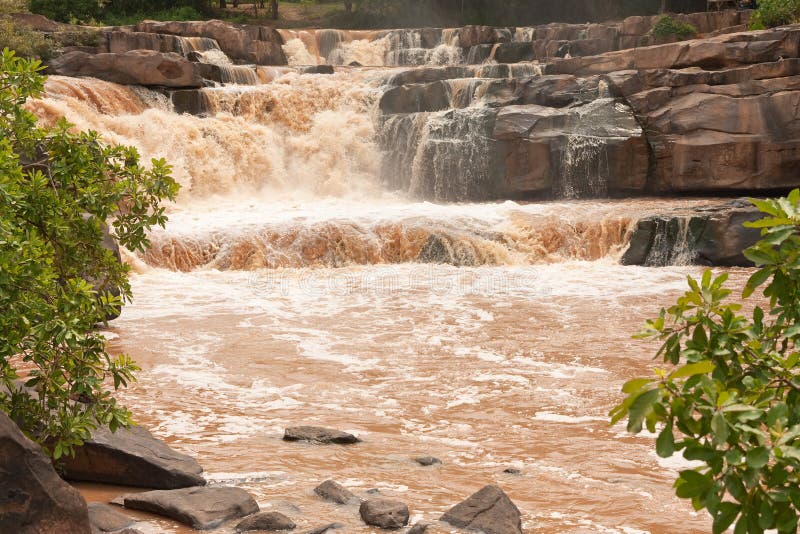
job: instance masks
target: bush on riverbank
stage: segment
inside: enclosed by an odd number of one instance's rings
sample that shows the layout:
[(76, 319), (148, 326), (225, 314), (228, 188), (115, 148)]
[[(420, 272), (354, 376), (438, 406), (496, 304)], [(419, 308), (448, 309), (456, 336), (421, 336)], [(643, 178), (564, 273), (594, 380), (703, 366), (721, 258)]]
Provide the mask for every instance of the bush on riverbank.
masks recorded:
[(685, 459), (702, 463), (701, 468), (683, 470), (675, 483), (677, 496), (691, 500), (695, 509), (706, 509), (713, 517), (713, 533), (722, 533), (735, 522), (735, 533), (761, 533), (770, 528), (782, 533), (796, 532), (800, 507), (800, 305), (800, 190), (794, 190), (785, 198), (752, 201), (766, 216), (745, 226), (762, 229), (762, 239), (744, 252), (759, 268), (747, 282), (741, 298), (747, 298), (760, 287), (769, 304), (766, 310), (756, 305), (750, 318), (740, 314), (741, 304), (728, 302), (730, 291), (724, 287), (727, 273), (715, 277), (707, 270), (699, 282), (689, 277), (690, 289), (672, 307), (662, 310), (658, 318), (649, 322), (638, 337), (659, 339), (663, 344), (657, 354), (670, 368), (656, 370), (655, 378), (637, 378), (624, 384), (625, 400), (611, 411), (612, 423), (628, 417), (628, 430), (637, 434), (644, 426), (653, 433), (660, 427), (655, 449), (660, 457), (668, 457), (681, 450)]
[(106, 221), (111, 220), (110, 234), (118, 243), (136, 251), (146, 248), (148, 228), (166, 223), (161, 200), (174, 198), (178, 189), (164, 160), (153, 161), (149, 169), (142, 166), (135, 148), (104, 145), (95, 132), (72, 133), (70, 124), (63, 120), (50, 129), (38, 126), (35, 116), (23, 107), (27, 99), (42, 95), (44, 80), (39, 62), (23, 60), (6, 48), (0, 57), (0, 257), (0, 410), (7, 412), (27, 435), (41, 444), (55, 458), (69, 453), (84, 440), (99, 423), (113, 430), (130, 422), (130, 413), (113, 399), (111, 392), (130, 383), (137, 368), (126, 355), (114, 357), (106, 351), (105, 340), (94, 326), (117, 314), (124, 301), (131, 299), (127, 268), (110, 249), (103, 245)]
[(751, 21), (750, 27), (755, 30), (768, 28), (793, 23), (800, 22), (800, 0), (760, 0), (757, 9), (753, 14)]
[(654, 37), (664, 39), (674, 38), (678, 40), (684, 40), (693, 37), (697, 34), (696, 28), (690, 24), (677, 21), (669, 15), (664, 15), (658, 19), (651, 32)]

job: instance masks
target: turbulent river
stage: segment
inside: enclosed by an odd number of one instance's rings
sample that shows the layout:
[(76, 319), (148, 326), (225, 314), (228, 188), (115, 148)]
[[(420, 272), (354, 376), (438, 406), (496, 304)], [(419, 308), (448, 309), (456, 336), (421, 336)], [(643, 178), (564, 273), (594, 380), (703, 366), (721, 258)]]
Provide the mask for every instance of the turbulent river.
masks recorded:
[[(371, 532), (357, 518), (357, 509), (329, 504), (313, 495), (314, 486), (331, 477), (361, 495), (372, 489), (407, 502), (415, 520), (434, 521), (447, 509), (489, 482), (501, 486), (522, 511), (526, 532), (674, 533), (708, 531), (710, 521), (674, 496), (671, 483), (682, 463), (655, 456), (652, 435), (629, 436), (622, 425), (609, 427), (607, 415), (625, 379), (652, 371), (655, 344), (630, 338), (640, 325), (683, 291), (686, 274), (698, 275), (700, 267), (643, 268), (618, 264), (637, 219), (668, 207), (701, 205), (704, 199), (566, 200), (535, 203), (434, 204), (382, 183), (373, 109), (390, 67), (340, 69), (334, 75), (301, 74), (291, 69), (262, 69), (259, 84), (205, 89), (209, 116), (177, 115), (166, 98), (154, 92), (92, 80), (51, 77), (45, 97), (28, 105), (45, 121), (64, 115), (80, 129), (96, 129), (110, 142), (136, 145), (144, 158), (167, 157), (183, 187), (166, 228), (151, 233), (152, 248), (144, 255), (123, 254), (133, 268), (134, 301), (108, 329), (112, 350), (130, 353), (142, 368), (138, 381), (120, 395), (140, 423), (176, 448), (198, 457), (210, 482), (236, 484), (252, 492), (263, 509), (283, 511), (305, 529), (336, 521), (347, 525), (342, 532)], [(304, 423), (355, 432), (364, 442), (353, 447), (322, 447), (282, 442), (283, 428)], [(142, 514), (152, 532), (186, 532), (175, 523)], [(104, 500), (118, 494), (117, 488), (81, 485), (88, 500)], [(295, 54), (320, 54), (303, 48), (302, 36), (286, 37)], [(422, 468), (413, 457), (435, 455), (443, 464)], [(732, 285), (742, 286), (747, 270), (732, 270)], [(371, 52), (353, 48), (347, 61)], [(440, 524), (428, 532), (449, 532)]]

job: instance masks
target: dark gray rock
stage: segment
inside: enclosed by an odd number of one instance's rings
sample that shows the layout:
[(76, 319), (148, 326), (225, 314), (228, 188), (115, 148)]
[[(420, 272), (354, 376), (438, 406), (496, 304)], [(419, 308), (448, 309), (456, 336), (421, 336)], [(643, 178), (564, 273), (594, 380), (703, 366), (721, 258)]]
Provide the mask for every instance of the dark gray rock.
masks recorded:
[(421, 523), (417, 523), (406, 532), (406, 534), (424, 534), (430, 525), (429, 524), (420, 522)]
[(344, 525), (340, 523), (332, 523), (325, 525), (309, 530), (304, 534), (326, 534), (328, 531), (333, 530), (344, 528)]
[(130, 486), (136, 486), (161, 489), (171, 489), (194, 486), (204, 485), (205, 481), (201, 475), (203, 469), (194, 458), (176, 451), (141, 427), (132, 427), (128, 429), (120, 429), (113, 433), (106, 428), (102, 427), (94, 431), (91, 439), (76, 450), (75, 458), (65, 458), (63, 468), (64, 476), (69, 480), (91, 481)]
[(122, 495), (124, 507), (146, 511), (171, 518), (199, 530), (214, 529), (227, 520), (247, 516), (259, 511), (258, 505), (250, 494), (241, 488), (231, 487), (197, 487), (172, 490), (158, 490), (140, 493)]
[(413, 459), (418, 463), (423, 466), (431, 466), (442, 463), (438, 458), (431, 456), (421, 456)]
[(351, 434), (333, 429), (321, 427), (307, 426), (299, 426), (297, 427), (291, 427), (286, 429), (283, 439), (286, 441), (306, 441), (325, 444), (353, 444), (362, 441)]
[(4, 412), (0, 412), (0, 532), (23, 534), (57, 533), (62, 534), (89, 534), (91, 530), (87, 506), (80, 493), (60, 478), (39, 446), (28, 439)]
[(452, 508), (442, 516), (441, 520), (459, 528), (482, 531), (488, 534), (522, 534), (521, 515), (519, 510), (504, 492), (496, 486), (487, 485), (464, 501)]
[(322, 65), (317, 65), (300, 68), (300, 72), (304, 74), (334, 74), (334, 67), (331, 65), (324, 64)]
[(131, 518), (121, 513), (115, 509), (103, 503), (89, 503), (88, 508), (90, 521), (93, 528), (102, 532), (115, 532), (124, 529), (133, 525), (135, 521)]
[(360, 514), (365, 523), (369, 525), (388, 529), (399, 528), (408, 524), (409, 516), (409, 508), (402, 502), (390, 499), (370, 499), (361, 503), (360, 510)]
[(512, 467), (511, 467), (504, 469), (503, 473), (515, 475), (519, 475), (522, 473), (520, 469)]
[(357, 497), (343, 486), (332, 480), (327, 480), (314, 489), (314, 492), (322, 498), (339, 504), (345, 504), (357, 500)]
[(238, 531), (247, 531), (260, 530), (269, 531), (292, 530), (296, 528), (296, 524), (289, 518), (279, 512), (271, 511), (273, 512), (260, 512), (247, 517), (236, 525), (235, 529)]

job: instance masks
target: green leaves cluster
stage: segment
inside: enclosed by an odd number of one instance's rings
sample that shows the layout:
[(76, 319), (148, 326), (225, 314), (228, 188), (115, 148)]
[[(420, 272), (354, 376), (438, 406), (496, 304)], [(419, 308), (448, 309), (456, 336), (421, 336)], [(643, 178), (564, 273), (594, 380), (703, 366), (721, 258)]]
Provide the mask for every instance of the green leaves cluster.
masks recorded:
[(688, 39), (694, 37), (697, 33), (697, 29), (693, 26), (687, 23), (680, 22), (668, 15), (664, 15), (658, 19), (651, 31), (652, 35), (657, 38), (669, 38), (673, 37), (682, 40)]
[(750, 29), (763, 29), (793, 23), (800, 21), (800, 0), (758, 0), (758, 7), (751, 17)]
[(87, 438), (98, 423), (113, 429), (130, 423), (130, 413), (113, 399), (111, 391), (130, 383), (137, 368), (127, 356), (112, 357), (106, 350), (104, 338), (94, 326), (118, 314), (123, 302), (131, 298), (127, 269), (108, 242), (110, 238), (135, 251), (148, 246), (147, 229), (166, 223), (162, 199), (174, 199), (178, 189), (164, 160), (153, 160), (149, 169), (141, 165), (135, 148), (103, 145), (95, 132), (74, 133), (64, 119), (53, 128), (40, 128), (34, 116), (23, 107), (27, 99), (39, 96), (44, 88), (38, 61), (25, 61), (6, 48), (0, 57), (0, 333), (0, 409), (8, 413), (28, 435), (42, 444), (57, 459)]
[(728, 302), (730, 291), (723, 286), (728, 274), (714, 276), (707, 270), (699, 282), (689, 277), (689, 290), (655, 320), (649, 321), (639, 337), (660, 339), (662, 344), (656, 356), (675, 367), (673, 371), (656, 370), (656, 377), (631, 380), (624, 385), (625, 400), (611, 411), (612, 424), (628, 416), (627, 430), (638, 434), (644, 426), (652, 432), (659, 431), (656, 443), (657, 454), (666, 458), (681, 450), (684, 458), (702, 463), (700, 468), (683, 470), (674, 484), (678, 497), (690, 499), (695, 509), (706, 509), (713, 517), (713, 533), (721, 533), (735, 523), (735, 534), (761, 533), (770, 528), (784, 534), (797, 531), (800, 499), (800, 350), (796, 345), (800, 336), (800, 190), (794, 190), (785, 198), (752, 201), (766, 216), (746, 226), (762, 229), (762, 239), (744, 254), (759, 267), (746, 283), (743, 299), (761, 287), (770, 304), (766, 310), (757, 305), (749, 317), (742, 314), (740, 304)]

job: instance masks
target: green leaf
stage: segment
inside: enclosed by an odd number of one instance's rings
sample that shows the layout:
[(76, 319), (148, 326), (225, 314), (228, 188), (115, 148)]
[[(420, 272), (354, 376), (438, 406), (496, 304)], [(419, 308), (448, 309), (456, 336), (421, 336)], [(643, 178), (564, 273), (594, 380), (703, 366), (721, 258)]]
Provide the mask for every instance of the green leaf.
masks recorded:
[(674, 437), (671, 425), (666, 425), (659, 434), (656, 441), (656, 450), (659, 457), (666, 458), (671, 457), (675, 450), (675, 446)]
[(674, 379), (687, 377), (702, 374), (712, 373), (715, 367), (714, 363), (708, 360), (699, 362), (687, 364), (679, 368), (668, 376), (670, 380)]
[(657, 388), (642, 392), (632, 403), (629, 410), (629, 421), (627, 427), (628, 431), (634, 433), (639, 433), (642, 429), (642, 424), (646, 416), (652, 409), (652, 404), (660, 398), (662, 392)]
[(755, 469), (759, 469), (763, 467), (768, 463), (770, 455), (768, 450), (763, 446), (759, 446), (748, 451), (745, 457), (748, 467)]
[(712, 529), (713, 534), (720, 534), (728, 529), (738, 516), (742, 506), (729, 502), (722, 502), (719, 506), (713, 522)]
[(766, 267), (758, 270), (749, 277), (742, 294), (742, 298), (747, 298), (772, 275), (774, 269), (770, 267)]
[(725, 444), (729, 436), (729, 427), (723, 413), (718, 411), (713, 415), (711, 422), (711, 429), (714, 442), (720, 447)]
[(694, 470), (681, 471), (677, 482), (676, 493), (680, 498), (688, 498), (699, 497), (711, 488), (713, 484), (710, 476), (702, 474)]

